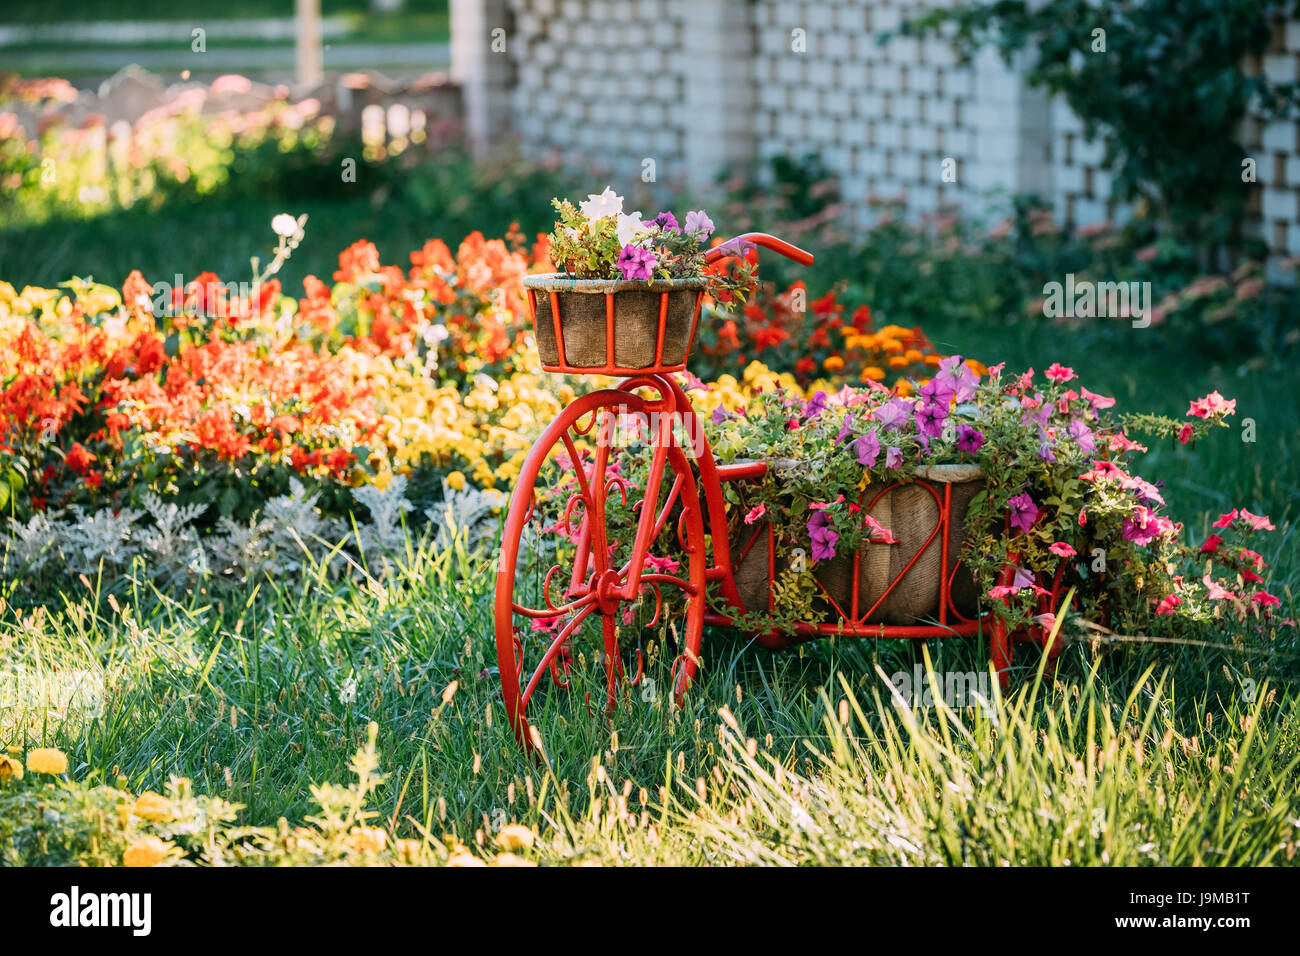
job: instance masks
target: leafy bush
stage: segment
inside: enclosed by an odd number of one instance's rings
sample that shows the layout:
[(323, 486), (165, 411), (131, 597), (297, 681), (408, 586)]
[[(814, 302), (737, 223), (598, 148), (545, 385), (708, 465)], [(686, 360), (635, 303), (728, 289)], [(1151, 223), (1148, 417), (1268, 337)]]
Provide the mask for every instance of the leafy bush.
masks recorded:
[(995, 0), (930, 11), (904, 25), (904, 33), (945, 35), (966, 59), (982, 46), (994, 46), (1009, 63), (1021, 50), (1030, 53), (1026, 81), (1061, 96), (1084, 122), (1085, 134), (1105, 144), (1104, 167), (1114, 171), (1117, 198), (1147, 203), (1178, 240), (1208, 247), (1243, 244), (1241, 231), (1248, 195), (1243, 165), (1248, 156), (1238, 136), (1249, 106), (1265, 118), (1283, 115), (1300, 102), (1300, 83), (1274, 84), (1265, 75), (1248, 72), (1248, 61), (1266, 51), (1276, 21), (1298, 8), (1292, 0), (1125, 0), (1100, 8), (1089, 0), (1050, 0), (1041, 4), (1019, 0)]

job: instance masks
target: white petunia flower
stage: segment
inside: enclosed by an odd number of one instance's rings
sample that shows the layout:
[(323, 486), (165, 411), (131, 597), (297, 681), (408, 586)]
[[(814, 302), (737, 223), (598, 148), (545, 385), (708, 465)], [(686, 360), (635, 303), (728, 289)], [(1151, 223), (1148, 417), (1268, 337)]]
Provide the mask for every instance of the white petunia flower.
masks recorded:
[(623, 198), (614, 193), (611, 187), (607, 186), (601, 194), (588, 194), (588, 200), (579, 204), (580, 209), (589, 221), (593, 223), (606, 217), (621, 215), (623, 208)]
[(640, 236), (645, 234), (649, 231), (643, 224), (640, 211), (629, 214), (618, 214), (617, 235), (620, 247), (628, 245)]

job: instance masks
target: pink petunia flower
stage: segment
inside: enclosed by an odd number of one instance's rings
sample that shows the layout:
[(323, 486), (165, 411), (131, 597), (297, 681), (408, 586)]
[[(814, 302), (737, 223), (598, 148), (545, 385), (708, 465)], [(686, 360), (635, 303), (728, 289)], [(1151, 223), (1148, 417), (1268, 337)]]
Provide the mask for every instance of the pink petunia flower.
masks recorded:
[(1071, 368), (1062, 366), (1058, 363), (1053, 363), (1044, 373), (1049, 380), (1060, 383), (1072, 380), (1077, 377), (1076, 372)]
[(1171, 593), (1163, 598), (1158, 604), (1155, 612), (1157, 616), (1170, 615), (1174, 613), (1175, 608), (1181, 604), (1182, 600), (1178, 595)]
[(1072, 546), (1064, 542), (1055, 542), (1049, 547), (1049, 551), (1056, 556), (1063, 558), (1069, 558), (1074, 556), (1078, 553)]
[(876, 543), (895, 544), (899, 543), (898, 539), (894, 538), (892, 534), (892, 530), (884, 527), (877, 519), (868, 514), (864, 516), (865, 526), (871, 529), (871, 540)]
[(1235, 414), (1236, 400), (1227, 400), (1216, 390), (1205, 396), (1190, 403), (1187, 415), (1207, 419), (1218, 414)]
[(1238, 509), (1234, 509), (1230, 512), (1221, 514), (1219, 518), (1213, 523), (1212, 527), (1217, 528), (1224, 528), (1228, 527), (1238, 518), (1239, 514)]
[(1208, 591), (1207, 596), (1209, 600), (1236, 600), (1237, 596), (1235, 592), (1225, 588), (1206, 574), (1202, 580)]
[(750, 510), (743, 519), (745, 524), (751, 525), (765, 515), (767, 510), (765, 505), (760, 503)]
[(1275, 526), (1267, 516), (1261, 516), (1252, 514), (1243, 508), (1238, 513), (1239, 518), (1248, 522), (1253, 530), (1264, 530), (1271, 531), (1276, 530)]

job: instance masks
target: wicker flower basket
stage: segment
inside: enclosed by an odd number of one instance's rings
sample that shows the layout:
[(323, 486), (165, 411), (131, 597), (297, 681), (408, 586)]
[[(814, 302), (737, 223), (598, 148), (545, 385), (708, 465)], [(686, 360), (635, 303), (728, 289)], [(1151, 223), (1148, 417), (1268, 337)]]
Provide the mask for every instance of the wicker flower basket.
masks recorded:
[[(968, 618), (976, 614), (979, 592), (973, 576), (960, 559), (967, 535), (965, 517), (972, 498), (984, 487), (984, 476), (978, 465), (934, 465), (917, 470), (915, 481), (892, 487), (882, 494), (869, 485), (861, 500), (864, 509), (899, 540), (897, 544), (864, 543), (857, 553), (857, 611), (870, 624), (917, 625), (938, 619), (942, 578), (945, 573), (951, 578), (951, 609)], [(778, 576), (790, 566), (790, 555), (778, 553), (773, 563), (769, 563), (769, 538), (765, 529), (743, 526), (733, 534), (730, 543), (737, 587), (746, 611), (767, 612), (771, 588), (770, 569)], [(821, 602), (825, 624), (854, 613), (854, 553), (842, 553), (830, 560), (813, 564), (814, 575), (826, 592)], [(946, 485), (951, 489), (947, 568), (943, 566), (942, 536), (935, 531), (939, 526)], [(782, 467), (797, 467), (797, 462), (768, 462), (779, 474)]]
[(578, 374), (627, 374), (683, 371), (694, 339), (706, 278), (645, 281), (575, 279), (563, 274), (529, 275), (524, 280), (530, 303), (541, 361), (546, 370)]

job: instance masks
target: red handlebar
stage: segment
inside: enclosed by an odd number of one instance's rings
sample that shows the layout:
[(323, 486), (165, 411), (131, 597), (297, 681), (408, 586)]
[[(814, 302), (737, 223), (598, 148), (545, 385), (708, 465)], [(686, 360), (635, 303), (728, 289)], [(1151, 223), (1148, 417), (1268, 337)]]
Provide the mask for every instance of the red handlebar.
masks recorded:
[(805, 266), (811, 265), (815, 259), (812, 254), (769, 234), (754, 232), (734, 237), (726, 242), (707, 251), (704, 257), (706, 263), (712, 263), (726, 256), (725, 247), (738, 243), (747, 242), (768, 248)]

